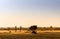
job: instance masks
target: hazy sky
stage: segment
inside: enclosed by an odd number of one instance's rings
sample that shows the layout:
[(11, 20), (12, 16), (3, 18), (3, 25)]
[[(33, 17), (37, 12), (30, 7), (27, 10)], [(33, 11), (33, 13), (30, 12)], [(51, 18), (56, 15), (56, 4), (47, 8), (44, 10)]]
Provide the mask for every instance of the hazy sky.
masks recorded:
[(52, 25), (54, 27), (60, 27), (60, 0), (0, 0), (0, 26), (3, 27), (14, 27), (16, 24), (16, 26), (20, 26), (20, 25), (24, 27), (28, 27), (32, 25), (37, 25), (41, 27), (41, 26), (48, 27)]

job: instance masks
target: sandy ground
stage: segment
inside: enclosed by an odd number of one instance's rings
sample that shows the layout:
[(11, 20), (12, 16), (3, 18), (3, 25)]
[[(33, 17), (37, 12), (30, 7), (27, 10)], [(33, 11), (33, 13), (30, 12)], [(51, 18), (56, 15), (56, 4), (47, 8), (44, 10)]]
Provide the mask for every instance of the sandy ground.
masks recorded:
[[(31, 34), (31, 32), (26, 30), (22, 30), (20, 31), (20, 30), (17, 30), (17, 32), (15, 32), (15, 30), (10, 30), (10, 31), (7, 30), (0, 30), (0, 34), (6, 33), (5, 34)], [(57, 30), (57, 31), (41, 31), (39, 30), (37, 31), (37, 33), (51, 33), (51, 32), (54, 33), (55, 32), (55, 33), (57, 32), (60, 33), (60, 31)], [(11, 32), (10, 32), (11, 31)]]
[(11, 30), (11, 33), (8, 32), (10, 31), (4, 30), (0, 30), (0, 39), (60, 39), (60, 31), (37, 31), (37, 34), (33, 34), (30, 32), (26, 30), (22, 30), (20, 33), (19, 29), (16, 33), (15, 30)]
[(60, 39), (60, 33), (58, 32), (53, 32), (45, 33), (47, 32), (43, 33), (33, 34), (0, 34), (0, 39)]

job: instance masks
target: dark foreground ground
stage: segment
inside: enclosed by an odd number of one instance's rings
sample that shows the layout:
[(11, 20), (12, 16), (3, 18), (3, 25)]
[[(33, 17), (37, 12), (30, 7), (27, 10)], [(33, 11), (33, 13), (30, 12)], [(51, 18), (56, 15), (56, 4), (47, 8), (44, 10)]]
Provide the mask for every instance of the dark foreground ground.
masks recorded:
[(56, 32), (50, 33), (49, 32), (47, 33), (48, 32), (44, 33), (34, 34), (0, 34), (0, 39), (60, 39), (60, 33), (54, 33)]

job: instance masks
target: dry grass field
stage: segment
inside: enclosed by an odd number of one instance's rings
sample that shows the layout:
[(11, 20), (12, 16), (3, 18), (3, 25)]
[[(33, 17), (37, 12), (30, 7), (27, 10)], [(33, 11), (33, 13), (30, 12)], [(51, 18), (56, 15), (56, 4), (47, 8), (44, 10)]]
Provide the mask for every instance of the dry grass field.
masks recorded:
[(1, 31), (0, 35), (0, 39), (60, 39), (60, 32), (55, 32), (57, 31), (52, 32), (54, 31), (49, 32), (41, 31), (39, 33), (35, 34), (33, 34), (29, 32), (24, 31), (18, 32), (20, 31), (14, 32), (13, 30), (10, 34), (7, 30), (5, 33), (5, 30), (3, 34), (1, 30), (0, 33)]
[(0, 39), (60, 39), (60, 33), (56, 32), (58, 33), (45, 33), (33, 34), (0, 34)]

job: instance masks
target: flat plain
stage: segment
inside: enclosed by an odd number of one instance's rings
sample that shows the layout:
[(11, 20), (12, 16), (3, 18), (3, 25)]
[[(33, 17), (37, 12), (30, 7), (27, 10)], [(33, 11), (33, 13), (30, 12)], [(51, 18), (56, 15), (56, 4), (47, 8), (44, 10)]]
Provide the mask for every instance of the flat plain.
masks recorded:
[(21, 33), (22, 34), (17, 34), (5, 33), (0, 33), (0, 39), (60, 39), (60, 32), (40, 32), (36, 34), (28, 33), (30, 34), (25, 33), (27, 34)]

